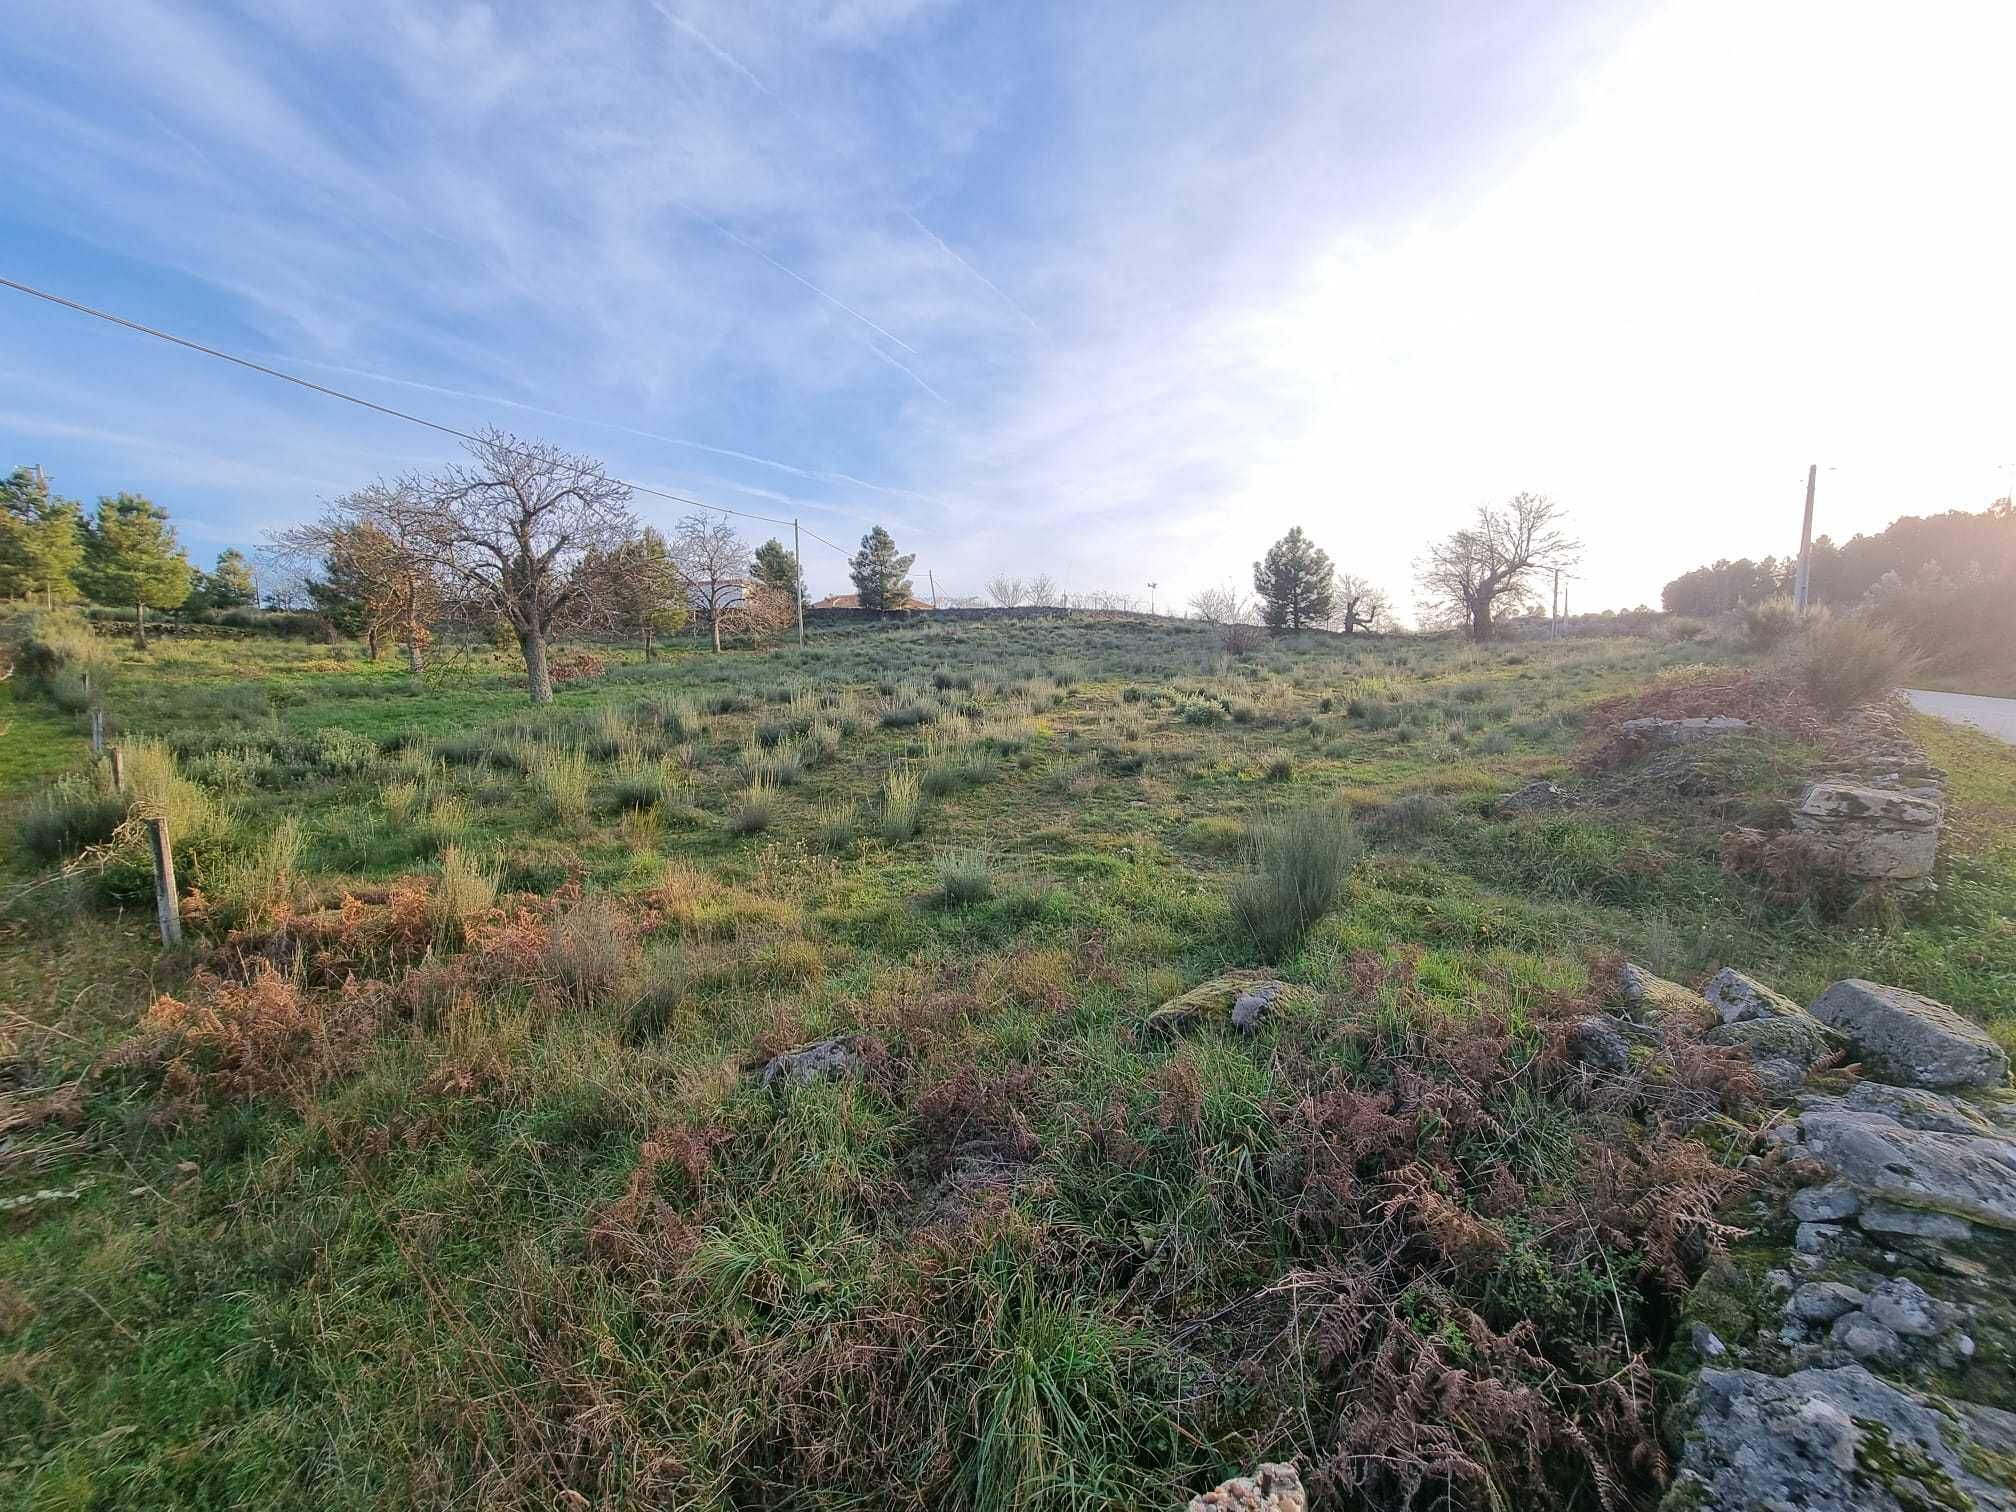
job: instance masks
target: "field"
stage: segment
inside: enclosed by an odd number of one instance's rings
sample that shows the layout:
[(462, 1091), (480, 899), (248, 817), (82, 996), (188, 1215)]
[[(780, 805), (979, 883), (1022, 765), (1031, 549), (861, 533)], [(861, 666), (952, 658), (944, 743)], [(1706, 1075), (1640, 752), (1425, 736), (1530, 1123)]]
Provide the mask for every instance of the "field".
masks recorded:
[[(1725, 742), (1677, 793), (1627, 769), (1586, 772), (1599, 803), (1499, 818), (1500, 794), (1578, 769), (1592, 703), (1699, 673), (1711, 650), (1632, 639), (1507, 646), (1320, 636), (1229, 659), (1206, 626), (1121, 620), (836, 631), (809, 649), (621, 661), (533, 712), (505, 658), (454, 652), (421, 682), (337, 648), (190, 639), (120, 656), (97, 687), (140, 790), (174, 817), (192, 944), (160, 951), (147, 872), (85, 751), (83, 716), (17, 690), (0, 710), (10, 852), (0, 932), (0, 1501), (31, 1508), (456, 1506), (1155, 1507), (1265, 1458), (1297, 1458), (1332, 1505), (1636, 1505), (1657, 1497), (1673, 1319), (1740, 1184), (1742, 1068), (1681, 1052), (1602, 1083), (1568, 1053), (1574, 1022), (1618, 954), (1687, 981), (1733, 963), (1802, 998), (1846, 974), (1917, 987), (2016, 1035), (2016, 750), (1927, 720), (1913, 729), (1952, 775), (1955, 813), (1939, 905), (1924, 918), (1835, 920), (1769, 903), (1719, 862), (1722, 827), (1787, 795), (1816, 754), (1790, 737)], [(1218, 973), (1270, 967), (1292, 986), (1250, 1035), (1212, 1019), (1158, 1031), (1154, 1010)], [(764, 1085), (771, 1056), (838, 1035), (854, 1075)]]

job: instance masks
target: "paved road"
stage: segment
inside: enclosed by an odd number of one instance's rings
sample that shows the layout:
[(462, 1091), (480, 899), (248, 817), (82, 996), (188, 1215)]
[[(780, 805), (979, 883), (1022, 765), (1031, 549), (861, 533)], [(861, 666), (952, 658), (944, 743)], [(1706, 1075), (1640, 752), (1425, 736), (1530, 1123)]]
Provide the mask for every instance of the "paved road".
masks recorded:
[(1907, 689), (1907, 696), (1913, 706), (1921, 712), (1954, 722), (1971, 725), (2016, 744), (2016, 699)]

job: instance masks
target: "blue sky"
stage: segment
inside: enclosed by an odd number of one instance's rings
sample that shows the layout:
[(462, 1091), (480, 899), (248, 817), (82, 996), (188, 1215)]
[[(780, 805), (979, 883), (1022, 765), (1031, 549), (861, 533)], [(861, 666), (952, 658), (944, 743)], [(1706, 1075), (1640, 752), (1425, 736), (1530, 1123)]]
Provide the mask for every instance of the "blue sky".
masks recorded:
[[(2016, 311), (2011, 302), (2010, 10), (1779, 4), (961, 4), (946, 0), (821, 0), (796, 6), (653, 0), (555, 5), (27, 0), (9, 8), (8, 68), (0, 72), (0, 272), (465, 428), (491, 421), (602, 456), (619, 475), (741, 509), (791, 517), (845, 546), (879, 520), (953, 593), (1002, 571), (1172, 599), (1235, 577), (1290, 523), (1304, 523), (1344, 566), (1403, 590), (1420, 545), (1480, 503), (1528, 487), (1557, 495), (1588, 542), (1580, 605), (1633, 604), (1701, 557), (1785, 550), (1807, 460), (1824, 461), (1822, 526), (1844, 536), (1907, 510), (1981, 506), (2016, 476)], [(443, 462), (453, 442), (0, 292), (0, 465), (41, 461), (67, 494), (143, 490), (167, 505), (203, 561), (375, 476)], [(841, 558), (814, 548), (806, 563), (815, 590), (845, 589)]]

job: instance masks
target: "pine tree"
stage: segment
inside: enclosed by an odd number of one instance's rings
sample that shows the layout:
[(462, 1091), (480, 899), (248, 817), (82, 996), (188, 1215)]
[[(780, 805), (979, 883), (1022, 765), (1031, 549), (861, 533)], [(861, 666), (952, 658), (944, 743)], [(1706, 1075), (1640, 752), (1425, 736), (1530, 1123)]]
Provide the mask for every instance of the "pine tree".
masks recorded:
[(166, 510), (142, 496), (122, 493), (115, 497), (100, 499), (95, 520), (88, 525), (80, 584), (96, 601), (110, 605), (133, 604), (136, 608), (136, 636), (141, 647), (146, 647), (144, 610), (149, 607), (168, 609), (181, 605), (189, 594), (193, 570), (181, 550)]
[(750, 568), (750, 576), (753, 582), (782, 596), (786, 604), (794, 604), (805, 595), (796, 558), (778, 539), (772, 538), (756, 549)]
[(186, 608), (223, 610), (257, 605), (257, 586), (248, 561), (236, 548), (228, 548), (219, 555), (214, 572), (196, 574), (196, 583), (185, 603)]
[(77, 502), (52, 496), (40, 471), (18, 467), (8, 478), (0, 479), (0, 594), (9, 597), (41, 595), (46, 604), (77, 597), (76, 574), (84, 558), (83, 512)]
[(1328, 620), (1333, 610), (1333, 568), (1329, 556), (1308, 539), (1299, 525), (1268, 549), (1265, 559), (1254, 564), (1254, 587), (1263, 602), (1263, 621), (1271, 628), (1296, 630)]
[(865, 609), (885, 609), (905, 607), (914, 597), (912, 585), (906, 576), (915, 559), (914, 554), (898, 555), (892, 536), (878, 524), (862, 537), (861, 549), (850, 559), (850, 576), (856, 587), (861, 607)]

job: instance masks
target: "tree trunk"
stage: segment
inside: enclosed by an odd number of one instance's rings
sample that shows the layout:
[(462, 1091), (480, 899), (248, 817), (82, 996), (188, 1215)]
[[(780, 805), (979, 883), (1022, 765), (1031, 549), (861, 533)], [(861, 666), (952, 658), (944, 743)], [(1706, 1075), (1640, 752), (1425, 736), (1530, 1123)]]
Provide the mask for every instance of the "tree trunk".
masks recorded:
[(1479, 599), (1472, 612), (1472, 640), (1480, 644), (1490, 642), (1493, 633), (1492, 610), (1493, 599), (1487, 597)]
[(145, 608), (144, 601), (136, 602), (136, 638), (138, 649), (145, 650), (147, 646), (144, 612)]
[(405, 617), (406, 642), (410, 673), (417, 678), (423, 672), (423, 654), (418, 636), (419, 628), (414, 598), (409, 594)]
[(367, 660), (374, 663), (379, 657), (380, 652), (379, 639), (379, 632), (375, 624), (370, 624), (367, 628), (366, 636), (367, 640)]
[(714, 649), (718, 654), (722, 649), (719, 606), (717, 605), (710, 610), (710, 619), (711, 623)]
[(655, 652), (651, 626), (647, 623), (642, 627), (643, 635), (643, 649), (646, 663), (655, 661)]
[(547, 664), (545, 640), (541, 632), (520, 630), (519, 639), (527, 674), (528, 691), (532, 702), (538, 705), (551, 704), (554, 695)]

